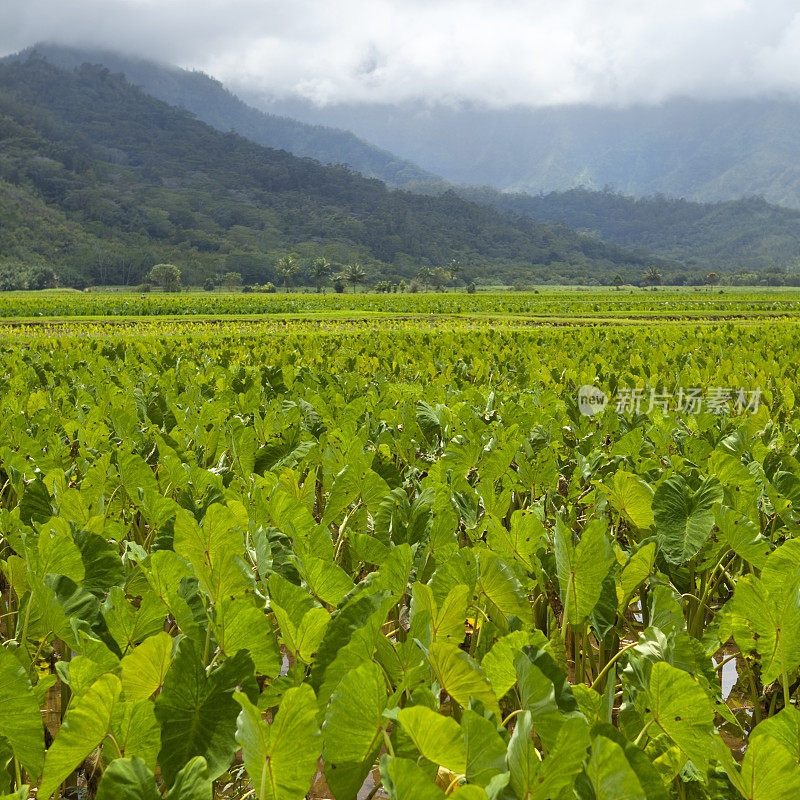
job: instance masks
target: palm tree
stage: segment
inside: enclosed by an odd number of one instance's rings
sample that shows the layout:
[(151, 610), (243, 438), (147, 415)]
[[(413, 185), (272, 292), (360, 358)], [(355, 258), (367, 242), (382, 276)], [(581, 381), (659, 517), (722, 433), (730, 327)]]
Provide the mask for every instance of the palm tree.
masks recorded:
[(660, 284), (662, 279), (662, 275), (660, 271), (657, 267), (653, 266), (648, 269), (644, 274), (644, 278), (647, 283), (654, 285)]
[(359, 263), (354, 263), (346, 266), (343, 273), (343, 277), (346, 282), (353, 284), (353, 291), (355, 294), (357, 284), (362, 284), (366, 282), (367, 275)]
[(278, 260), (275, 266), (275, 269), (277, 273), (283, 280), (285, 291), (288, 292), (288, 286), (291, 277), (298, 272), (299, 267), (294, 258), (290, 254)]
[(436, 267), (431, 271), (429, 281), (437, 291), (442, 291), (445, 285), (452, 280), (452, 273), (447, 269), (440, 267)]
[(332, 265), (325, 257), (321, 257), (314, 260), (313, 265), (313, 272), (316, 284), (316, 292), (321, 294), (323, 285), (326, 282), (332, 271)]
[(452, 259), (450, 263), (447, 268), (447, 270), (450, 274), (453, 280), (455, 281), (459, 279), (464, 269), (463, 265), (460, 261), (456, 259)]

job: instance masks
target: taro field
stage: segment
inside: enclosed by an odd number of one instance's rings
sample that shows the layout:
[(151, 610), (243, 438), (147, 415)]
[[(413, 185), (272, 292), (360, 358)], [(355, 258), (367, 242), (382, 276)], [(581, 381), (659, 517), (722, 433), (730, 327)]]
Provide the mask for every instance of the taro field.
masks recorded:
[(800, 798), (800, 332), (796, 297), (677, 294), (665, 308), (665, 295), (543, 295), (498, 298), (455, 296), (320, 298), (212, 298), (193, 316), (188, 298), (49, 299), (13, 295), (0, 305), (0, 798), (319, 800), (688, 800)]

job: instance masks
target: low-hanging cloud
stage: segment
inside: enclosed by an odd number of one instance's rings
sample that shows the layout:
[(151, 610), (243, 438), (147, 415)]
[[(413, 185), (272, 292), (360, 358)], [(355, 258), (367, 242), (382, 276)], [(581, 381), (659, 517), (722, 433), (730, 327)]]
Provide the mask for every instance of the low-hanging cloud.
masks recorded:
[(800, 89), (800, 10), (795, 0), (527, 0), (226, 0), (222, 2), (179, 0), (0, 0), (0, 51), (9, 53), (41, 40), (109, 48), (203, 70), (233, 86), (276, 97), (298, 96), (320, 104), (345, 102), (468, 101), (498, 107), (518, 105), (535, 106), (583, 102), (618, 105), (659, 102), (673, 96), (730, 97)]

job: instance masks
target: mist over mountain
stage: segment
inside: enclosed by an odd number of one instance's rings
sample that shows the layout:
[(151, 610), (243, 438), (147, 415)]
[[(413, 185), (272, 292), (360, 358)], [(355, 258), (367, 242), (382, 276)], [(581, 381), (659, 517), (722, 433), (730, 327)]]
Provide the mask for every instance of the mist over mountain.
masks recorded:
[(800, 209), (800, 102), (792, 95), (730, 100), (673, 99), (656, 106), (636, 105), (624, 108), (581, 105), (525, 108), (492, 109), (471, 104), (447, 105), (402, 104), (398, 105), (355, 104), (318, 106), (301, 100), (276, 100), (251, 94), (245, 98), (254, 105), (311, 123), (346, 127), (358, 135), (453, 182), (535, 194), (581, 187), (598, 190), (608, 188), (636, 198), (656, 194), (705, 202), (734, 200), (748, 196), (760, 196), (772, 203)]
[(10, 61), (23, 61), (33, 52), (55, 65), (71, 71), (85, 63), (101, 64), (114, 73), (123, 73), (129, 82), (140, 87), (150, 95), (169, 104), (190, 111), (199, 119), (224, 132), (233, 131), (263, 146), (288, 151), (298, 156), (314, 158), (324, 164), (348, 164), (365, 176), (378, 178), (391, 186), (400, 186), (410, 182), (434, 180), (436, 176), (403, 159), (363, 141), (350, 132), (314, 124), (310, 125), (282, 116), (265, 113), (247, 105), (218, 81), (202, 72), (182, 69), (171, 65), (103, 49), (70, 47), (48, 43), (39, 43), (3, 60)]

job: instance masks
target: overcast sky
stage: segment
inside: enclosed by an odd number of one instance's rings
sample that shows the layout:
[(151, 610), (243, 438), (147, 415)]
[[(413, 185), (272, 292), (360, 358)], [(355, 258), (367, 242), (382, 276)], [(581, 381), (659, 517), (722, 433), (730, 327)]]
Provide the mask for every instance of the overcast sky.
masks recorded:
[(800, 91), (800, 2), (796, 0), (417, 0), (117, 0), (0, 0), (0, 51), (8, 54), (40, 40), (107, 47), (204, 70), (233, 87), (281, 96), (298, 95), (319, 103), (366, 101), (393, 102), (420, 98), (432, 101), (468, 100), (498, 106), (588, 102), (605, 103), (657, 102), (674, 95), (727, 97), (782, 90)]

